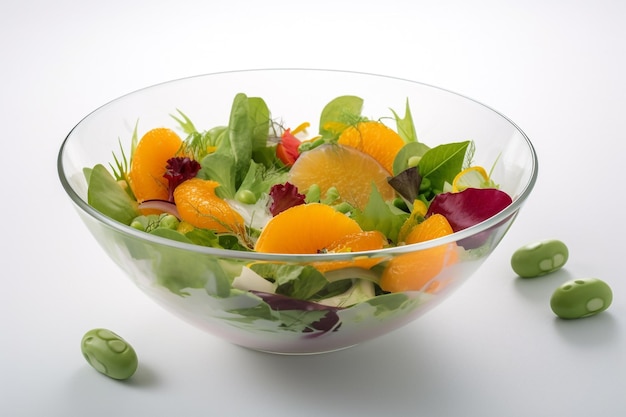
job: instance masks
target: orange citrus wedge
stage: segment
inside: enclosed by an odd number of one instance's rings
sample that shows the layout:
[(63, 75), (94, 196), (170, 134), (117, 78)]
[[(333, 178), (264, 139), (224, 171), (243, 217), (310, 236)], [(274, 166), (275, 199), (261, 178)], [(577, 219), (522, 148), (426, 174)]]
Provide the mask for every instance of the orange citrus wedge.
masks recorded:
[(166, 173), (167, 160), (175, 156), (182, 146), (182, 141), (178, 135), (173, 131), (167, 128), (156, 128), (147, 132), (138, 143), (132, 158), (129, 174), (129, 180), (131, 188), (138, 202), (155, 199), (167, 200), (169, 196), (168, 189), (168, 181), (162, 176)]
[(344, 130), (339, 137), (338, 143), (344, 145), (348, 145), (368, 154), (378, 161), (389, 173), (393, 172), (393, 163), (396, 156), (405, 143), (403, 139), (392, 129), (380, 122), (376, 121), (365, 121), (349, 127)]
[[(261, 233), (255, 245), (255, 251), (269, 253), (308, 254), (352, 252), (373, 250), (383, 248), (387, 242), (383, 234), (376, 231), (363, 231), (356, 221), (327, 205), (319, 203), (311, 203), (292, 207), (280, 213), (269, 221)], [(364, 257), (356, 260), (342, 261), (316, 262), (312, 265), (322, 271), (326, 271), (353, 266), (368, 268), (376, 264), (379, 260)]]
[(227, 233), (242, 234), (244, 230), (244, 221), (241, 215), (230, 206), (227, 202), (216, 195), (214, 190), (220, 185), (216, 181), (193, 178), (179, 184), (174, 191), (174, 198), (181, 220), (190, 224), (195, 227), (212, 230), (218, 233)]
[(323, 252), (334, 242), (350, 234), (357, 233), (362, 231), (357, 222), (344, 214), (337, 211), (330, 206), (319, 203), (311, 203), (294, 206), (280, 213), (271, 219), (266, 225), (259, 236), (255, 245), (255, 250), (259, 252), (274, 253), (307, 254), (313, 254)]
[(336, 188), (342, 201), (346, 202), (358, 208), (364, 208), (369, 200), (373, 183), (386, 201), (395, 198), (395, 190), (388, 184), (387, 179), (391, 174), (377, 161), (369, 155), (350, 146), (331, 144), (326, 144), (302, 153), (293, 165), (289, 173), (288, 181), (297, 187), (301, 192), (305, 192), (314, 184), (318, 185), (323, 196), (332, 187)]
[[(335, 241), (328, 246), (325, 251), (327, 253), (337, 253), (354, 252), (369, 251), (381, 249), (387, 245), (387, 239), (383, 234), (377, 231), (364, 231), (350, 234), (349, 234)], [(342, 261), (319, 262), (313, 265), (322, 272), (344, 268), (353, 267), (368, 269), (381, 262), (381, 258), (362, 256), (352, 260)]]
[[(457, 259), (456, 244), (452, 243), (398, 256), (390, 261), (383, 272), (380, 283), (382, 290), (390, 292), (413, 291), (425, 290), (433, 291), (438, 287), (436, 283), (429, 287), (430, 281), (440, 273), (445, 266), (455, 263)], [(444, 216), (435, 213), (413, 228), (406, 238), (407, 243), (418, 243), (452, 234), (453, 230)]]

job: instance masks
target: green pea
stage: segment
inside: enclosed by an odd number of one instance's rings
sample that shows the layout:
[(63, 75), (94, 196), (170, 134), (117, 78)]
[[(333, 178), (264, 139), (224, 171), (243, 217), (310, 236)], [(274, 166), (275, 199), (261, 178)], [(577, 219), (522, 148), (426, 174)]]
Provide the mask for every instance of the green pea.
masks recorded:
[(538, 277), (555, 271), (561, 268), (567, 262), (569, 255), (568, 247), (560, 240), (545, 240), (524, 245), (513, 253), (511, 260), (511, 267), (520, 277), (527, 278)]
[(566, 282), (556, 289), (551, 297), (550, 304), (552, 311), (559, 317), (565, 319), (573, 319), (587, 317), (601, 312), (607, 309), (612, 302), (613, 297), (611, 288), (604, 281), (594, 278), (589, 278), (585, 279), (577, 279)]
[(177, 217), (171, 214), (168, 214), (164, 213), (159, 216), (158, 223), (158, 227), (170, 229), (175, 230), (178, 228), (180, 222)]
[(243, 190), (238, 190), (235, 195), (235, 199), (244, 204), (255, 204), (257, 200), (257, 198), (255, 194), (251, 190), (245, 189), (241, 189)]
[(420, 162), (421, 158), (420, 156), (412, 156), (408, 158), (407, 167), (409, 167), (409, 168), (418, 166), (419, 162)]
[(151, 215), (147, 216), (141, 215), (132, 220), (130, 226), (138, 230), (142, 231), (146, 231), (148, 228), (151, 222), (155, 222), (154, 221), (159, 218), (155, 215)]
[(354, 211), (354, 207), (348, 203), (346, 202), (342, 202), (338, 204), (331, 207), (340, 212), (345, 214)]
[(322, 203), (330, 205), (336, 201), (340, 198), (339, 192), (336, 187), (332, 186), (327, 189), (325, 196), (321, 201)]
[(316, 184), (312, 184), (306, 192), (305, 195), (305, 199), (306, 203), (319, 202), (321, 197), (321, 188)]
[(138, 358), (133, 348), (126, 341), (116, 334), (106, 329), (98, 328), (88, 331), (83, 337), (81, 343), (81, 350), (85, 358), (90, 365), (99, 372), (114, 379), (122, 380), (130, 378), (136, 371), (138, 364)]

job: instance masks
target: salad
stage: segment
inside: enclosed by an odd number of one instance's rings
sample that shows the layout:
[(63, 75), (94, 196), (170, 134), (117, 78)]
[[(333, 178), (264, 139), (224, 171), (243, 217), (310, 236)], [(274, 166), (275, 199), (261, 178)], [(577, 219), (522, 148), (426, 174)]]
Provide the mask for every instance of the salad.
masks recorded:
[[(428, 241), (455, 233), (490, 218), (512, 203), (512, 198), (498, 187), (485, 167), (473, 165), (474, 145), (471, 139), (432, 147), (418, 140), (408, 100), (402, 115), (393, 110), (376, 120), (362, 114), (363, 100), (356, 96), (340, 96), (328, 102), (319, 115), (319, 131), (311, 133), (307, 121), (292, 126), (272, 115), (265, 100), (240, 93), (234, 97), (227, 123), (201, 130), (181, 110), (172, 116), (178, 129), (155, 126), (140, 137), (136, 125), (129, 148), (113, 151), (113, 161), (108, 167), (102, 164), (83, 169), (88, 183), (88, 203), (103, 214), (128, 226), (161, 237), (197, 245), (242, 252), (309, 254), (356, 252), (361, 256), (348, 260), (330, 260), (303, 264), (239, 261), (229, 266), (214, 262), (216, 282), (209, 284), (188, 269), (202, 267), (180, 260), (161, 265), (163, 273), (158, 282), (177, 296), (188, 296), (198, 289), (222, 300), (235, 297), (251, 297), (258, 303), (247, 309), (230, 309), (229, 314), (236, 326), (258, 328), (259, 322), (291, 331), (321, 333), (337, 329), (342, 312), (363, 307), (390, 312), (416, 307), (407, 292), (436, 293), (443, 285), (435, 279), (442, 270), (488, 245), (486, 235), (389, 259), (373, 255), (379, 249)], [(289, 320), (289, 313), (297, 312), (298, 320)]]

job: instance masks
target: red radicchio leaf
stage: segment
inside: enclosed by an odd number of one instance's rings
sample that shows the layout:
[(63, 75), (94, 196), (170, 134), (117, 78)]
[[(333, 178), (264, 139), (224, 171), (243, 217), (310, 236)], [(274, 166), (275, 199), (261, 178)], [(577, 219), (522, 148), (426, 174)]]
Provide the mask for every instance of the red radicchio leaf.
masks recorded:
[(408, 202), (412, 203), (418, 196), (422, 179), (419, 173), (418, 167), (408, 168), (397, 175), (388, 179), (388, 184), (392, 187)]
[(163, 176), (168, 180), (168, 198), (170, 202), (174, 202), (174, 198), (173, 195), (175, 188), (183, 182), (189, 179), (194, 178), (202, 166), (196, 161), (188, 157), (174, 157), (167, 160), (166, 172)]
[[(460, 192), (452, 193), (443, 193), (436, 196), (432, 201), (427, 212), (426, 217), (435, 214), (440, 214), (446, 217), (454, 232), (457, 232), (475, 225), (493, 216), (501, 211), (512, 203), (511, 197), (506, 193), (497, 189), (486, 189), (468, 188)], [(487, 231), (478, 235), (463, 240), (459, 244), (467, 249), (469, 249), (481, 246), (491, 235), (491, 231)]]
[(460, 192), (452, 193), (443, 193), (434, 197), (429, 207), (426, 217), (437, 213), (443, 215), (449, 222), (454, 232), (462, 230), (477, 224), (489, 218), (498, 213), (512, 203), (511, 197), (506, 193), (497, 189), (488, 189), (468, 188)]
[(323, 305), (308, 301), (296, 299), (278, 294), (274, 294), (256, 291), (250, 291), (262, 299), (274, 310), (281, 311), (281, 310), (300, 311), (325, 311), (326, 315), (317, 321), (310, 324), (310, 327), (306, 327), (303, 331), (304, 333), (319, 332), (322, 333), (313, 333), (313, 336), (320, 335), (332, 331), (336, 331), (341, 324), (337, 312), (343, 309), (339, 307), (332, 307)]
[(270, 190), (269, 195), (272, 201), (269, 208), (270, 213), (274, 216), (291, 207), (306, 203), (305, 202), (305, 195), (299, 193), (297, 187), (287, 181), (285, 184), (275, 184)]

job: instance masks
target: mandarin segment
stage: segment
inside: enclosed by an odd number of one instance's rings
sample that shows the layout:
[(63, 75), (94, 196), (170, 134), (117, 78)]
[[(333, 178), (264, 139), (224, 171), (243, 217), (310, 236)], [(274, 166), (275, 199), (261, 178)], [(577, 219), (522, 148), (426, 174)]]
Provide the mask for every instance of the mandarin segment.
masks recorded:
[(407, 244), (410, 244), (423, 242), (452, 234), (454, 232), (449, 222), (443, 215), (437, 214), (433, 214), (417, 225), (409, 232), (405, 240)]
[[(398, 256), (390, 261), (383, 272), (380, 283), (381, 288), (385, 291), (392, 292), (430, 290), (437, 287), (436, 285), (429, 289), (430, 281), (442, 271), (444, 267), (455, 263), (457, 259), (456, 244), (452, 243)], [(406, 243), (410, 244), (423, 242), (452, 234), (453, 230), (443, 215), (432, 215), (413, 228), (407, 236)]]
[(230, 206), (227, 202), (216, 195), (215, 190), (220, 184), (216, 181), (194, 178), (186, 181), (177, 186), (174, 192), (174, 198), (181, 220), (195, 227), (212, 230), (218, 233), (232, 233), (239, 234), (244, 228), (244, 221), (242, 216)]
[(156, 128), (147, 132), (138, 143), (133, 155), (129, 173), (129, 177), (131, 188), (138, 202), (155, 199), (163, 200), (167, 200), (169, 196), (168, 191), (168, 181), (162, 176), (166, 173), (167, 160), (175, 156), (180, 149), (183, 143), (179, 136), (173, 130), (166, 128)]
[[(384, 248), (388, 243), (386, 237), (380, 231), (363, 231), (355, 233), (349, 234), (331, 243), (325, 250), (326, 253), (334, 253), (357, 252), (378, 250)], [(323, 272), (350, 267), (355, 267), (369, 269), (384, 260), (379, 257), (369, 257), (363, 256), (352, 260), (342, 261), (319, 262), (314, 264), (317, 269)]]
[(375, 231), (363, 231), (346, 235), (330, 244), (326, 248), (326, 252), (336, 253), (345, 252), (356, 252), (380, 249), (387, 245), (387, 239), (381, 232), (373, 230)]
[(350, 146), (334, 144), (324, 144), (301, 154), (290, 170), (288, 181), (304, 192), (311, 186), (315, 184), (319, 186), (323, 196), (332, 187), (336, 187), (341, 200), (361, 209), (366, 206), (374, 183), (384, 200), (392, 200), (395, 196), (395, 191), (388, 183), (389, 172), (371, 156)]
[(349, 127), (344, 130), (339, 137), (338, 142), (339, 144), (351, 146), (359, 150), (368, 154), (378, 161), (389, 173), (393, 172), (393, 163), (396, 156), (405, 143), (398, 133), (381, 122), (373, 121), (365, 121)]
[(363, 232), (358, 223), (344, 214), (327, 205), (319, 203), (311, 203), (303, 205), (294, 206), (278, 214), (269, 221), (261, 233), (255, 245), (255, 250), (259, 252), (272, 253), (313, 254), (325, 251), (334, 242), (338, 241), (348, 235)]

